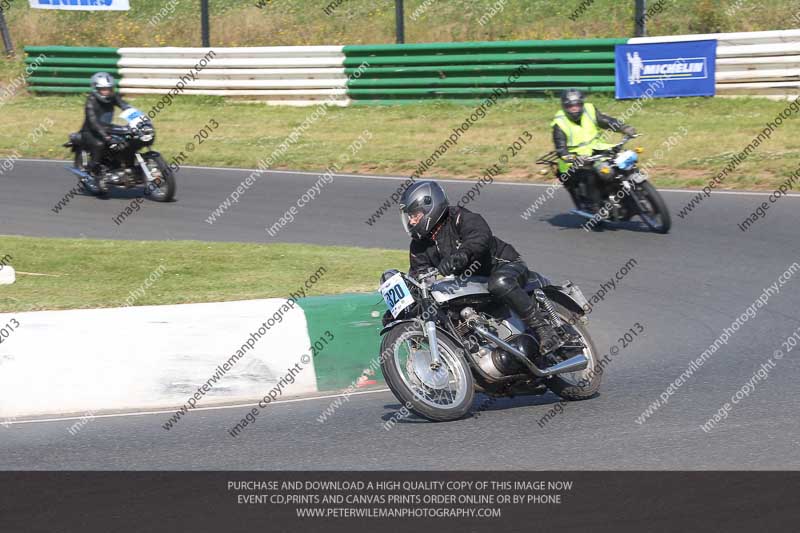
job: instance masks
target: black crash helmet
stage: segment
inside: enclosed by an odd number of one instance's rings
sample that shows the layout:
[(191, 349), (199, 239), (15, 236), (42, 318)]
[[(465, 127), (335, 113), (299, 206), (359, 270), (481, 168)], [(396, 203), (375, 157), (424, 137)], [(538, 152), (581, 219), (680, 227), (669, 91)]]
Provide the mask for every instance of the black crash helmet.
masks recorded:
[(449, 203), (446, 194), (439, 184), (434, 181), (420, 181), (413, 184), (406, 189), (399, 202), (402, 222), (404, 229), (414, 240), (426, 239), (443, 218), (449, 207)]

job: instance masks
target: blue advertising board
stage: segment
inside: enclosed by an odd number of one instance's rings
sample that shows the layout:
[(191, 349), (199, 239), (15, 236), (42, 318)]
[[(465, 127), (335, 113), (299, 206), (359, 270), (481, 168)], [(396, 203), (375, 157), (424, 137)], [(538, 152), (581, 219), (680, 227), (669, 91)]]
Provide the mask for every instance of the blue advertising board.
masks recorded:
[(129, 0), (30, 0), (30, 7), (37, 9), (74, 10), (81, 10), (104, 11), (109, 10), (113, 11), (122, 10), (129, 10)]
[(621, 99), (639, 98), (646, 95), (650, 97), (711, 96), (715, 95), (715, 68), (717, 40), (701, 40), (678, 42), (649, 43), (617, 45), (615, 49), (616, 73), (616, 98)]

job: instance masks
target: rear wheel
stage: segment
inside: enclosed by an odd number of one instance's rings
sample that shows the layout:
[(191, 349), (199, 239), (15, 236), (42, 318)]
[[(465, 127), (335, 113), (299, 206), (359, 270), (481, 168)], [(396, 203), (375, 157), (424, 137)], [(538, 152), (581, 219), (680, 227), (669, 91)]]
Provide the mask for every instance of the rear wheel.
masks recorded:
[[(110, 193), (110, 192), (106, 184), (101, 180), (93, 181), (89, 183), (83, 179), (79, 178), (78, 181), (78, 185), (85, 193), (102, 198), (107, 197)], [(75, 152), (73, 163), (75, 168), (84, 172), (88, 173), (89, 153), (85, 150), (78, 148)]]
[[(559, 396), (567, 400), (582, 400), (594, 396), (600, 388), (602, 373), (602, 369), (597, 359), (597, 351), (586, 327), (580, 321), (569, 318), (574, 315), (562, 306), (553, 302), (556, 313), (565, 325), (566, 331), (578, 341), (574, 344), (580, 343), (584, 346), (583, 353), (588, 358), (588, 365), (584, 370), (556, 375), (545, 381), (547, 387)], [(562, 348), (556, 351), (556, 355), (548, 355), (548, 364), (555, 364), (579, 354), (577, 349)]]
[(638, 194), (634, 193), (637, 206), (639, 210), (639, 215), (647, 226), (655, 232), (664, 234), (668, 233), (671, 227), (671, 219), (666, 205), (662, 197), (655, 187), (646, 180), (638, 186), (641, 190)]
[[(77, 169), (85, 172), (88, 159), (88, 155), (85, 150), (80, 149), (76, 149), (74, 153), (74, 159), (73, 166)], [(94, 194), (94, 193), (83, 179), (79, 178), (78, 181), (78, 185), (82, 191), (90, 194)]]
[(146, 184), (145, 189), (145, 194), (155, 201), (164, 202), (169, 202), (173, 200), (176, 192), (176, 182), (174, 174), (161, 155), (148, 157), (145, 161), (151, 174), (153, 181)]
[(398, 325), (384, 335), (381, 346), (381, 368), (387, 383), (394, 394), (405, 406), (424, 418), (434, 421), (448, 421), (460, 418), (467, 414), (471, 408), (474, 397), (474, 383), (470, 368), (455, 343), (441, 332), (438, 336), (438, 346), (440, 357), (439, 369), (432, 367), (431, 354), (427, 336), (420, 326), (415, 323), (404, 323)]
[(88, 153), (84, 150), (80, 149), (76, 149), (74, 153), (74, 168), (85, 171), (88, 163)]

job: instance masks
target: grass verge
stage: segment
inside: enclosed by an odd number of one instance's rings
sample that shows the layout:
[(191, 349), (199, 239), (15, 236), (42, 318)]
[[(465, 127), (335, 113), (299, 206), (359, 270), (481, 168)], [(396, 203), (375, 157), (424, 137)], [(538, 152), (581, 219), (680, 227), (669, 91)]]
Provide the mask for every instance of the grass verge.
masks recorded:
[[(272, 168), (318, 171), (346, 158), (339, 171), (409, 175), (474, 111), (474, 105), (441, 101), (391, 106), (357, 106), (346, 108), (330, 108), (274, 161)], [(636, 141), (645, 149), (642, 164), (649, 164), (654, 183), (663, 187), (702, 187), (754, 138), (788, 103), (763, 99), (682, 98), (645, 101), (640, 111), (629, 115), (628, 122), (646, 135)], [(156, 116), (157, 147), (168, 160), (184, 152), (185, 164), (254, 168), (259, 160), (272, 154), (316, 108), (275, 107), (213, 97), (182, 96)], [(512, 99), (493, 106), (424, 175), (428, 177), (476, 178), (503, 155), (511, 157), (498, 179), (517, 181), (542, 181), (548, 179), (533, 162), (552, 147), (550, 121), (559, 107), (558, 100)], [(30, 97), (18, 96), (2, 107), (4, 128), (0, 129), (0, 155), (18, 150), (25, 157), (68, 158), (68, 151), (60, 147), (69, 132), (78, 129), (83, 119), (83, 96)], [(797, 114), (792, 115), (721, 184), (726, 189), (774, 189), (797, 168), (800, 151)], [(599, 97), (591, 99), (603, 113), (618, 116), (626, 115), (633, 102)], [(527, 130), (533, 137), (514, 158), (508, 147)], [(130, 102), (146, 112), (158, 101), (151, 97), (133, 97)], [(214, 122), (219, 124), (201, 145), (195, 133)], [(366, 129), (372, 135), (358, 151), (350, 148)], [(195, 143), (194, 151), (187, 151), (187, 143)], [(26, 149), (19, 147), (27, 140)]]
[[(548, 0), (405, 0), (405, 42), (581, 38), (633, 36), (634, 2), (614, 0), (575, 0), (564, 2)], [(357, 0), (334, 1), (330, 0), (215, 0), (210, 3), (210, 36), (212, 46), (246, 46), (391, 43), (395, 41), (395, 7), (393, 1)], [(7, 16), (12, 35), (17, 45), (52, 44), (91, 46), (200, 46), (200, 12), (197, 2), (185, 0), (135, 0), (126, 12), (71, 12), (29, 9), (28, 2), (16, 0), (9, 3)], [(797, 25), (795, 18), (800, 10), (795, 0), (769, 0), (761, 2), (734, 0), (653, 0), (647, 4), (647, 28), (650, 35), (789, 29)]]
[(213, 243), (192, 241), (171, 241), (167, 242), (40, 238), (3, 236), (0, 240), (0, 256), (12, 256), (10, 263), (17, 271), (31, 273), (17, 275), (16, 284), (0, 286), (0, 313), (35, 310), (116, 307), (125, 305), (126, 298), (149, 279), (144, 295), (135, 299), (133, 305), (152, 305), (241, 300), (288, 296), (290, 292), (296, 291), (323, 266), (325, 270), (306, 295), (315, 295), (373, 291), (377, 287), (380, 274), (387, 268), (407, 268), (407, 254), (403, 252), (371, 249), (290, 244)]

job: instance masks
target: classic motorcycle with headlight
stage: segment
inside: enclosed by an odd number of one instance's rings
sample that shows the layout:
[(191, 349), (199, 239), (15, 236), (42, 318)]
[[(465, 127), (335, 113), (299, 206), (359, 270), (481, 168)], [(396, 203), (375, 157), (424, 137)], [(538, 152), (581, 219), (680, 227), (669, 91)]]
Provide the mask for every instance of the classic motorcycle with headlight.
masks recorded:
[(593, 396), (600, 387), (602, 368), (598, 369), (597, 352), (586, 327), (585, 309), (588, 304), (580, 289), (569, 281), (557, 286), (533, 271), (525, 289), (546, 314), (551, 324), (567, 341), (565, 345), (546, 355), (540, 355), (538, 338), (508, 306), (495, 300), (488, 291), (488, 277), (449, 276), (437, 280), (438, 273), (435, 269), (414, 276), (388, 269), (381, 277), (380, 291), (388, 308), (384, 316), (380, 360), (384, 378), (398, 400), (419, 415), (432, 421), (448, 421), (463, 417), (471, 410), (475, 391), (492, 396), (511, 396), (519, 394), (544, 394), (548, 389), (566, 400), (582, 400)]
[(113, 143), (100, 162), (100, 168), (97, 182), (88, 174), (89, 152), (83, 144), (80, 132), (70, 134), (69, 139), (63, 146), (71, 149), (74, 154), (74, 166), (65, 167), (79, 177), (79, 185), (91, 194), (102, 197), (108, 194), (112, 188), (144, 188), (144, 194), (157, 201), (168, 202), (174, 198), (176, 190), (176, 182), (174, 174), (159, 152), (149, 149), (155, 143), (155, 129), (147, 116), (137, 109), (130, 107), (121, 112), (119, 116), (127, 124), (123, 125), (114, 124), (109, 128)]
[[(649, 182), (646, 174), (638, 166), (639, 157), (636, 150), (623, 150), (624, 145), (635, 136), (625, 136), (622, 141), (607, 150), (597, 151), (592, 155), (581, 157), (578, 164), (583, 168), (589, 169), (600, 174), (603, 179), (595, 181), (603, 188), (602, 195), (605, 199), (602, 205), (594, 205), (585, 183), (581, 182), (572, 188), (571, 195), (576, 207), (570, 212), (590, 220), (588, 225), (598, 229), (605, 221), (628, 221), (638, 215), (647, 227), (658, 233), (667, 234), (671, 227), (670, 214), (662, 197), (653, 185)], [(539, 159), (536, 163), (550, 166), (554, 169), (557, 180), (559, 176), (558, 166), (559, 156), (554, 150)], [(587, 207), (594, 208), (595, 214), (588, 212)]]

